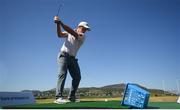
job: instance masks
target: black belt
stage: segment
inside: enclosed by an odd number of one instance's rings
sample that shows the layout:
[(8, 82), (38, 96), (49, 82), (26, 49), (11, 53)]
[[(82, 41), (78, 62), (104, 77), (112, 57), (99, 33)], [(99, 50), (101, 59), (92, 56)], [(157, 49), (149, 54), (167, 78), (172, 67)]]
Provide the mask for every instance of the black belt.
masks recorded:
[(76, 59), (75, 58), (75, 57), (66, 52), (61, 52), (60, 57), (68, 57)]

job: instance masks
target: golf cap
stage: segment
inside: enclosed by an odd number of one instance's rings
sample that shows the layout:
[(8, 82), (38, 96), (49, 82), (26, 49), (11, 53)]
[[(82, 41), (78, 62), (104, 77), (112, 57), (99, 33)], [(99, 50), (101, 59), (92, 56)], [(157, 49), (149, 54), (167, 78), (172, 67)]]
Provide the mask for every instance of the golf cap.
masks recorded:
[(85, 27), (89, 32), (90, 30), (90, 28), (87, 22), (82, 21), (82, 22), (79, 23), (78, 28), (80, 26)]

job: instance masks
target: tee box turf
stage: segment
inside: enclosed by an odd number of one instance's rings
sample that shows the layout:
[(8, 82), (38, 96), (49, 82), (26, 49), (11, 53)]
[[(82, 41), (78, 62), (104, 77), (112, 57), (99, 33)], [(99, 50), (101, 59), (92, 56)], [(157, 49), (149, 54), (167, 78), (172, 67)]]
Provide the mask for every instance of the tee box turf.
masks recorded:
[(131, 108), (138, 108), (142, 109), (147, 107), (149, 99), (150, 93), (147, 91), (138, 86), (139, 85), (128, 83), (125, 88), (123, 99), (121, 103), (121, 105), (125, 105), (130, 107)]

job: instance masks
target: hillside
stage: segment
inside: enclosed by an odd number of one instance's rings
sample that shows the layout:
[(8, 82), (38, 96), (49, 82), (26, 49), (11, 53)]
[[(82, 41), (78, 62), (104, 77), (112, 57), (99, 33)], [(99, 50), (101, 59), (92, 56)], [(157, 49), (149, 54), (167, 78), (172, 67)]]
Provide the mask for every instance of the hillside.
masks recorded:
[[(102, 87), (93, 87), (79, 88), (77, 93), (77, 97), (100, 97), (98, 98), (105, 97), (122, 97), (123, 95), (124, 90), (125, 88), (125, 84), (122, 83), (122, 84), (107, 85)], [(34, 95), (37, 99), (46, 98), (55, 98), (55, 88), (47, 91), (31, 90), (23, 90), (26, 91), (32, 91)], [(161, 96), (172, 96), (176, 95), (176, 94), (165, 91), (165, 93), (163, 90), (157, 89), (149, 89), (141, 85), (138, 85), (142, 88), (150, 92), (151, 94), (151, 96), (156, 96), (154, 97)], [(69, 92), (69, 89), (66, 88), (64, 91), (64, 96), (67, 96)]]

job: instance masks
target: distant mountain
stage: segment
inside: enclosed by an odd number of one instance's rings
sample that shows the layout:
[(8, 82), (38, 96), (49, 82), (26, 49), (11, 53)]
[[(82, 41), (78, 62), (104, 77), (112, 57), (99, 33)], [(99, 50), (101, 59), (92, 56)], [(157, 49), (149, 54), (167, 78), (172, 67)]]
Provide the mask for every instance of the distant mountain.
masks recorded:
[[(126, 84), (122, 83), (121, 84), (105, 85), (107, 86), (99, 87), (87, 87), (79, 88), (77, 94), (77, 95), (81, 97), (98, 97), (96, 98), (101, 97), (122, 97), (123, 95), (123, 94)], [(24, 90), (24, 92), (27, 91), (32, 91), (35, 97), (38, 98), (55, 98), (55, 90), (56, 90), (54, 87), (53, 89), (45, 91), (33, 90)], [(138, 85), (137, 83), (137, 85), (146, 90), (150, 92), (151, 94), (151, 96), (156, 96), (173, 95), (177, 95), (174, 93), (170, 93), (172, 92), (165, 91), (158, 89), (149, 89), (141, 85)], [(68, 94), (70, 89), (69, 88), (65, 88), (64, 90), (64, 94), (62, 95), (67, 96)]]
[(45, 91), (35, 90), (24, 90), (20, 92), (33, 92), (33, 94), (37, 94)]
[(101, 87), (102, 88), (117, 88), (124, 89), (126, 85), (127, 84), (122, 83), (121, 84), (117, 84), (109, 85)]

